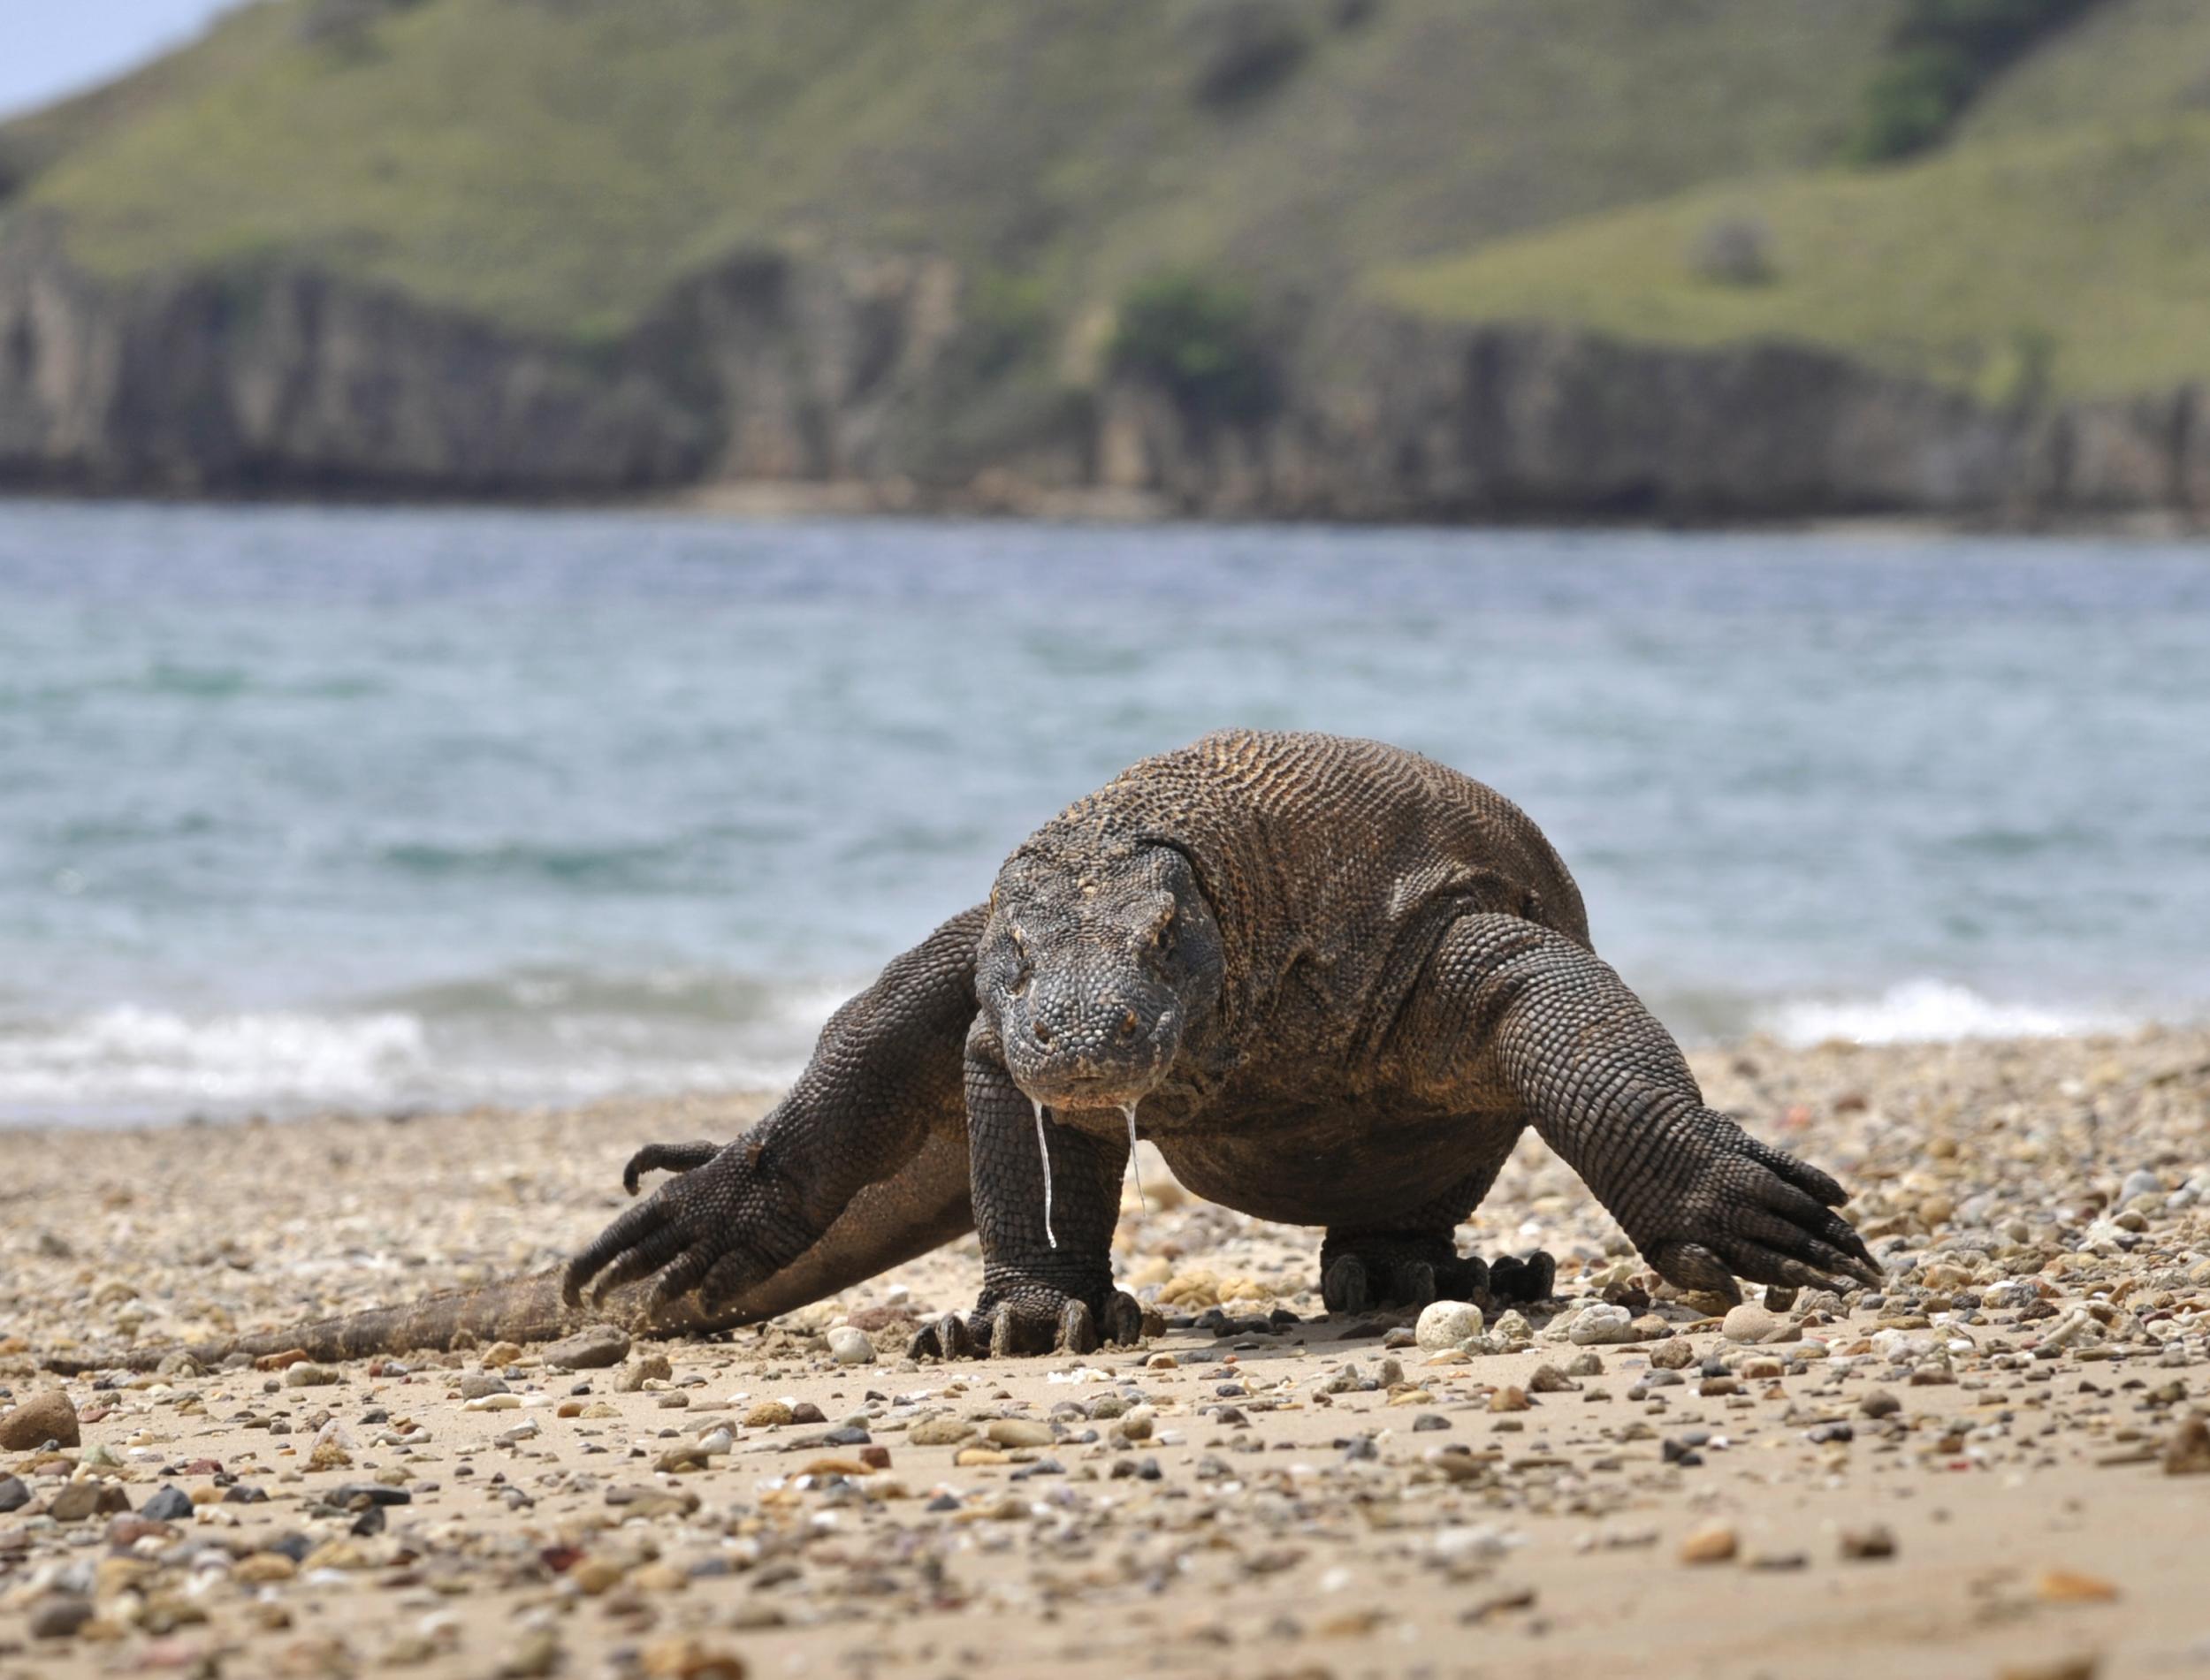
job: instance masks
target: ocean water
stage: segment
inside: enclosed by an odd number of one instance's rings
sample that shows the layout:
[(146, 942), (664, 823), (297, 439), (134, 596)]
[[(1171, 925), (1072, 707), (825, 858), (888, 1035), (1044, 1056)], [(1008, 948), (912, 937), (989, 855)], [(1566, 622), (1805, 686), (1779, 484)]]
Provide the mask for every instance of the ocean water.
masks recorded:
[(786, 1080), (831, 1006), (943, 916), (982, 897), (999, 859), (1033, 826), (1132, 759), (1224, 724), (1324, 728), (1410, 744), (1495, 783), (1542, 821), (1582, 882), (1598, 946), (1680, 1034), (1892, 1038), (2119, 1025), (2210, 1010), (2210, 550), (2109, 542), (895, 522), (754, 523), (666, 514), (80, 506), (0, 502), (0, 1118), (101, 1121), (545, 1098)]

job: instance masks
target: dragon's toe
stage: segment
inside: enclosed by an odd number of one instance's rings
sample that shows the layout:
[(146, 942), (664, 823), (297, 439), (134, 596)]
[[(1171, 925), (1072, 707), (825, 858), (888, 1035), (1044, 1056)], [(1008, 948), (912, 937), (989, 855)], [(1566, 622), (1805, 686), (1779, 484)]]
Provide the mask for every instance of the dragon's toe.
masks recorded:
[(1517, 1304), (1531, 1304), (1549, 1298), (1555, 1289), (1556, 1266), (1554, 1258), (1545, 1250), (1536, 1250), (1521, 1257), (1503, 1256), (1487, 1267), (1487, 1286), (1493, 1300)]
[(1366, 1311), (1372, 1304), (1368, 1269), (1356, 1254), (1343, 1254), (1328, 1265), (1323, 1273), (1322, 1289), (1323, 1305), (1328, 1312), (1354, 1315)]

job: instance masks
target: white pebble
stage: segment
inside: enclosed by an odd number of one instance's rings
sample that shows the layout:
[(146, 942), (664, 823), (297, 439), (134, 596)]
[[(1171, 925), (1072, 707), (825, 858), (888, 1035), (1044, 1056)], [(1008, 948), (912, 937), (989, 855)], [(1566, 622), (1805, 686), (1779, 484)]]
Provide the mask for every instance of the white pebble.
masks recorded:
[(1639, 1338), (1633, 1324), (1633, 1316), (1625, 1307), (1598, 1302), (1583, 1308), (1568, 1327), (1567, 1340), (1575, 1345), (1606, 1345), (1632, 1342)]
[(1431, 1351), (1454, 1348), (1470, 1337), (1482, 1334), (1483, 1317), (1478, 1307), (1462, 1301), (1436, 1300), (1422, 1309), (1415, 1326), (1415, 1342), (1421, 1349)]

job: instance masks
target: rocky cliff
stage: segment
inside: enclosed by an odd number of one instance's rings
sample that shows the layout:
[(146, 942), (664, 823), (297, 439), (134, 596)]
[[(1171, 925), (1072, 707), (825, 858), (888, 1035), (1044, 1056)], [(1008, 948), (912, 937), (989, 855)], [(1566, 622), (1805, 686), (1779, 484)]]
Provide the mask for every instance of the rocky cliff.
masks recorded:
[(0, 483), (18, 490), (130, 494), (606, 498), (715, 483), (858, 484), (872, 506), (1044, 508), (1081, 498), (1193, 516), (1403, 521), (1652, 518), (1708, 521), (1878, 513), (2002, 521), (2154, 511), (2190, 518), (2210, 505), (2210, 431), (2196, 390), (2130, 401), (2001, 412), (1817, 351), (1772, 344), (1707, 352), (1650, 348), (1551, 328), (1434, 325), (1360, 307), (1319, 313), (1279, 344), (1274, 399), (1262, 413), (1220, 420), (1139, 377), (1073, 390), (983, 355), (960, 274), (932, 258), (800, 262), (774, 253), (741, 255), (683, 285), (633, 334), (594, 349), (527, 337), (298, 268), (106, 285), (72, 268), (53, 237), (18, 222), (0, 240)]

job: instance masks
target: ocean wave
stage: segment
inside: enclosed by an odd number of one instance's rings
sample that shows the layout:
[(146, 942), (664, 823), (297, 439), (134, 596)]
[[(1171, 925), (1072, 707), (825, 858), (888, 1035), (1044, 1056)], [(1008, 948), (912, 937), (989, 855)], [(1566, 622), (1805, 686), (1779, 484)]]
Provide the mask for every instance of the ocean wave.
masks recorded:
[(1856, 999), (1795, 999), (1767, 1006), (1752, 1012), (1753, 1026), (1793, 1045), (1806, 1045), (1836, 1039), (1864, 1044), (1918, 1043), (1970, 1038), (2048, 1037), (2122, 1029), (2131, 1022), (2107, 1011), (1991, 999), (1962, 984), (1932, 978), (1917, 978), (1894, 984), (1875, 997)]
[(50, 1023), (24, 1022), (0, 1032), (0, 1108), (16, 1113), (149, 1104), (223, 1107), (247, 1103), (344, 1104), (370, 1101), (420, 1076), (430, 1063), (423, 1022), (400, 1012), (333, 1017), (292, 1011), (240, 1012), (195, 1018), (171, 1011), (125, 1004)]
[(0, 1119), (95, 1122), (173, 1120), (186, 1115), (293, 1114), (329, 1108), (379, 1112), (496, 1103), (578, 1102), (608, 1096), (714, 1089), (781, 1089), (802, 1068), (821, 1023), (852, 988), (827, 982), (774, 986), (736, 977), (674, 971), (607, 978), (542, 969), (422, 989), (323, 1011), (278, 1009), (200, 1014), (129, 1003), (59, 1018), (0, 1015)]

